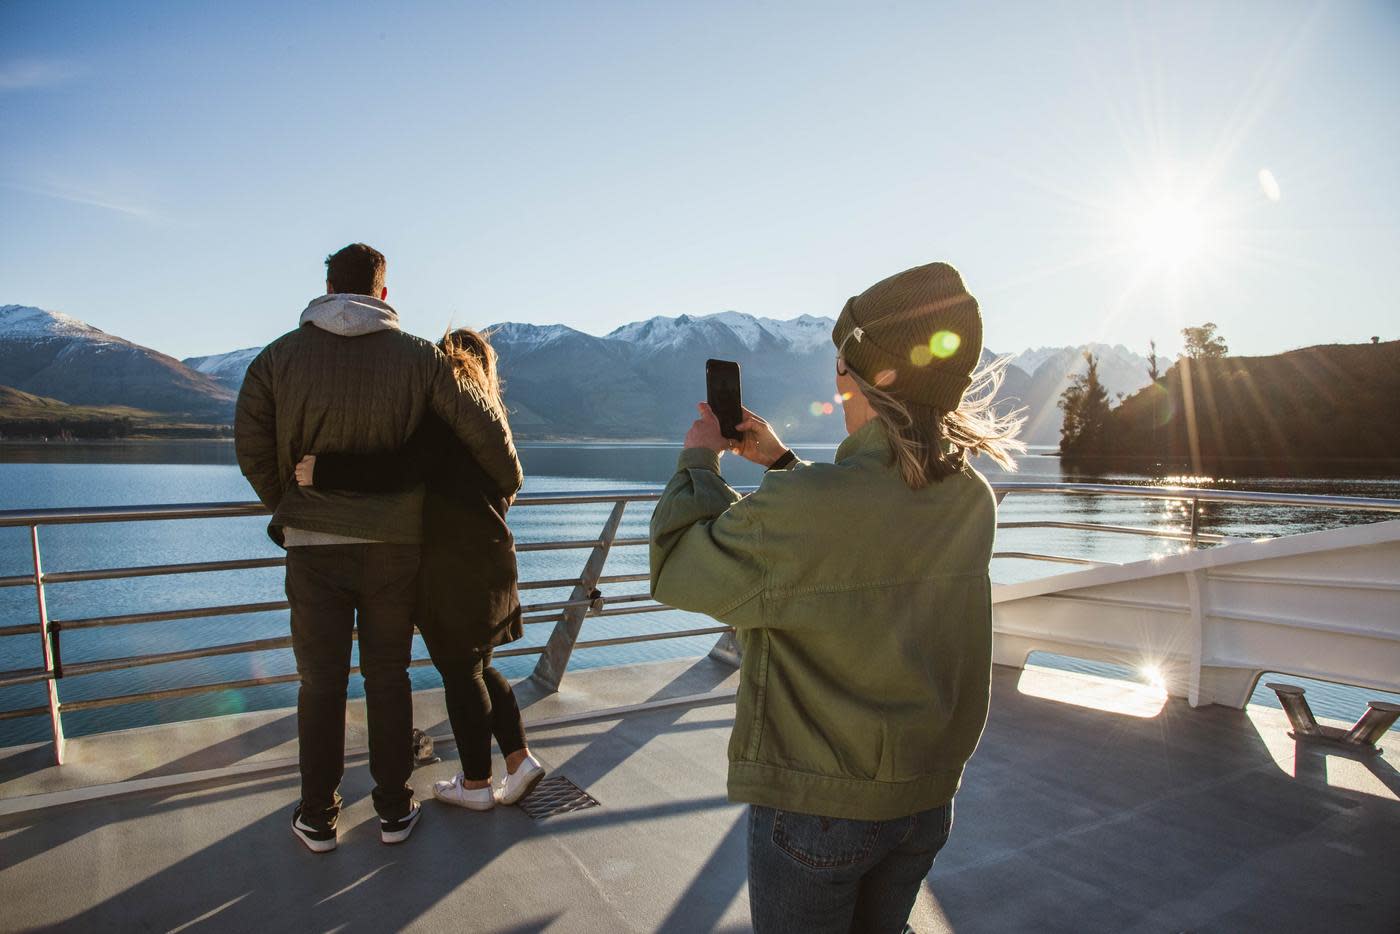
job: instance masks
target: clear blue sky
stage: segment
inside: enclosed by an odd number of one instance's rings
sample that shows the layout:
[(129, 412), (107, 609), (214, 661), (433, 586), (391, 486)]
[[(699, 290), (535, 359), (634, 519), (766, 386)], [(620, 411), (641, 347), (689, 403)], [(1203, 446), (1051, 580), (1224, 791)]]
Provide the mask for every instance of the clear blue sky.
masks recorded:
[(835, 314), (847, 296), (904, 267), (938, 258), (958, 264), (983, 305), (988, 345), (999, 350), (1097, 340), (1178, 349), (1181, 325), (1214, 319), (1237, 353), (1268, 353), (1313, 343), (1400, 335), (1400, 3), (698, 3), (266, 4), (9, 2), (0, 7), (0, 300), (61, 310), (180, 357), (260, 344), (291, 328), (305, 302), (323, 288), (324, 254), (361, 239), (389, 255), (391, 297), (409, 330), (435, 335), (448, 323), (561, 322), (595, 334), (650, 315), (739, 310), (761, 315)]

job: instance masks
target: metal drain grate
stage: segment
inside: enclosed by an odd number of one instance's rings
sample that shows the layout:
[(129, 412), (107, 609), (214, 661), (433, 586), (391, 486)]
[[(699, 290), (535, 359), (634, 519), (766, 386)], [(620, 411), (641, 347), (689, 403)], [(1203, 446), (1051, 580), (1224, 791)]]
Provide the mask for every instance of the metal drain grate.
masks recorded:
[(563, 775), (554, 775), (544, 778), (528, 796), (519, 802), (519, 807), (534, 819), (539, 820), (558, 814), (600, 806), (599, 802)]

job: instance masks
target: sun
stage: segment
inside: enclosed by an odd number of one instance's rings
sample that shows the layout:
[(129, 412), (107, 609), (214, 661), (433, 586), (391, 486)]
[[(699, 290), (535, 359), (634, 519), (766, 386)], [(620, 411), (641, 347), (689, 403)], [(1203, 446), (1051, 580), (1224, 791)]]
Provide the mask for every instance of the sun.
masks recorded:
[(1128, 214), (1126, 234), (1133, 250), (1147, 268), (1174, 269), (1207, 258), (1218, 250), (1220, 233), (1216, 220), (1200, 202), (1172, 193), (1151, 198)]

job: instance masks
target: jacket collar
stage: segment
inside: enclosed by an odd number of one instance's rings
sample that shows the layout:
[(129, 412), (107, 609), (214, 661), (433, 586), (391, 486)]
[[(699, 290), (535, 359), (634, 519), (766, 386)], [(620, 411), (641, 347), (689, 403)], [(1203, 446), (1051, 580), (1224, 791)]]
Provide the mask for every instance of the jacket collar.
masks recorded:
[(885, 431), (879, 419), (872, 418), (869, 422), (848, 436), (839, 446), (835, 455), (835, 462), (839, 463), (869, 453), (888, 454), (889, 446)]

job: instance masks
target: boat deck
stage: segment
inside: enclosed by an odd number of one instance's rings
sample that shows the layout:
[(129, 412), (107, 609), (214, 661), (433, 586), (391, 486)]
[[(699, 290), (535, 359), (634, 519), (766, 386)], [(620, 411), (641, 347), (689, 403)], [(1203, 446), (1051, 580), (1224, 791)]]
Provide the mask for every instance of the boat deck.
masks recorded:
[[(531, 746), (554, 774), (566, 776), (597, 799), (599, 806), (536, 820), (514, 807), (476, 814), (431, 803), (411, 841), (393, 848), (379, 844), (363, 754), (347, 762), (339, 850), (320, 857), (305, 851), (287, 829), (296, 794), (294, 713), (277, 710), (70, 740), (70, 764), (54, 769), (46, 746), (0, 750), (0, 928), (236, 931), (422, 929), (519, 932), (746, 931), (745, 810), (725, 798), (725, 748), (733, 712), (734, 670), (707, 658), (569, 673), (561, 695), (540, 696), (521, 686)], [(958, 795), (955, 828), (910, 918), (915, 930), (969, 932), (1400, 931), (1400, 745), (1372, 757), (1294, 745), (1281, 711), (1190, 707), (1140, 686), (1047, 670), (996, 668), (990, 724)], [(417, 721), (437, 737), (448, 733), (437, 692), (416, 695)], [(420, 796), (457, 767), (447, 744), (443, 761), (414, 773)], [(362, 742), (362, 713), (352, 703), (350, 748)]]

